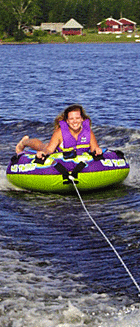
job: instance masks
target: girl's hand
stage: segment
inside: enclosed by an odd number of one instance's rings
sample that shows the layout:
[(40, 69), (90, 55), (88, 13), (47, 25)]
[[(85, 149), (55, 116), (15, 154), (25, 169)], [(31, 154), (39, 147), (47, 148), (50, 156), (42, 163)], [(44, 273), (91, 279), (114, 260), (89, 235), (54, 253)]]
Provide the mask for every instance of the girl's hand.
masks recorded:
[(101, 155), (102, 153), (102, 149), (99, 147), (98, 147), (95, 149), (96, 153), (95, 155)]
[(36, 155), (38, 159), (39, 158), (42, 159), (47, 155), (42, 151), (37, 151)]

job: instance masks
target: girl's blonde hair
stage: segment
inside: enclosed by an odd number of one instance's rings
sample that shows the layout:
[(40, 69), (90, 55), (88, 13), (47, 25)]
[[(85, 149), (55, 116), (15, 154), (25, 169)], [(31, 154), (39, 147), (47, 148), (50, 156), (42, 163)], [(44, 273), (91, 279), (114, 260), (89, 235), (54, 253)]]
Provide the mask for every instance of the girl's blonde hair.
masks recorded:
[(68, 113), (72, 111), (80, 111), (81, 115), (81, 118), (82, 116), (83, 120), (88, 119), (90, 120), (90, 126), (91, 124), (91, 120), (90, 118), (86, 113), (82, 106), (78, 104), (73, 104), (69, 106), (63, 111), (65, 112), (63, 112), (56, 117), (54, 123), (54, 128), (55, 130), (59, 128), (60, 126), (59, 122), (62, 120), (66, 121), (68, 118)]

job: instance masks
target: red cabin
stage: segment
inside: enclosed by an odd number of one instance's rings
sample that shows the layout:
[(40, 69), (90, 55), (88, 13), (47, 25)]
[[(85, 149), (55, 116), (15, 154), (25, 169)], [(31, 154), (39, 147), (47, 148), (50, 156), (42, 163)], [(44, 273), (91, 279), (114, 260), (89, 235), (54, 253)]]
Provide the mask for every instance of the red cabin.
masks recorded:
[(99, 35), (101, 33), (109, 34), (107, 33), (122, 33), (123, 25), (120, 21), (116, 20), (111, 17), (109, 18), (108, 18), (101, 22), (97, 24), (98, 28), (98, 31)]
[(62, 34), (67, 35), (82, 35), (83, 30), (83, 26), (76, 21), (77, 20), (71, 19), (67, 22), (67, 23), (62, 26)]
[(136, 28), (136, 22), (134, 22), (130, 20), (125, 18), (121, 18), (120, 20), (119, 18), (119, 23), (120, 21), (123, 25), (123, 32), (133, 32)]

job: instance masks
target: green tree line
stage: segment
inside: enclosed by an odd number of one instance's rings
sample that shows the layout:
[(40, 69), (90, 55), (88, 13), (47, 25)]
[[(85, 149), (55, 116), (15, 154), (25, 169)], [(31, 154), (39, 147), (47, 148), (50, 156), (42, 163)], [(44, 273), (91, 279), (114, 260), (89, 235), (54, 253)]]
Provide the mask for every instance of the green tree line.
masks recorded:
[(97, 27), (97, 23), (107, 18), (112, 16), (113, 18), (118, 19), (122, 16), (134, 21), (140, 26), (140, 0), (75, 0), (0, 0), (0, 33), (6, 32), (10, 35), (14, 35), (18, 31), (22, 31), (23, 26), (39, 25), (43, 22), (59, 22), (66, 23), (70, 18), (74, 18), (86, 28), (93, 28)]

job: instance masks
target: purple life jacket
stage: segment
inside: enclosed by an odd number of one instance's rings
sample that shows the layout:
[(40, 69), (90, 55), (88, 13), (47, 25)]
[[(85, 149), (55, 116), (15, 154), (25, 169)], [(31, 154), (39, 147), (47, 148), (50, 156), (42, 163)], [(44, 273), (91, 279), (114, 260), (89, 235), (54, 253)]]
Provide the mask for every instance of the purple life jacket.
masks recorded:
[(72, 135), (69, 130), (69, 127), (66, 121), (63, 120), (59, 122), (62, 134), (63, 140), (63, 146), (61, 143), (57, 149), (60, 152), (69, 152), (75, 150), (77, 155), (81, 155), (82, 153), (87, 152), (90, 150), (90, 123), (89, 119), (87, 119), (82, 122), (82, 129), (78, 136), (78, 137), (77, 141)]

